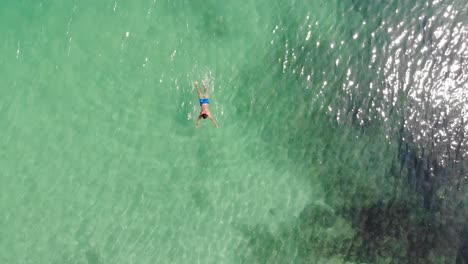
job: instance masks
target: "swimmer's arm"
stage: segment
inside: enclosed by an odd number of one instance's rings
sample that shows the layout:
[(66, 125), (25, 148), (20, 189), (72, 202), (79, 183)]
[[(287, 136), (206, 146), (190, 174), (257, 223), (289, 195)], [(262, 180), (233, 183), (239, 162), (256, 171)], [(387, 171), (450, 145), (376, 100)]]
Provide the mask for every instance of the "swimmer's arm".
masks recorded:
[(201, 119), (201, 116), (199, 116), (196, 124), (196, 128), (199, 128)]
[(220, 128), (219, 127), (217, 123), (214, 118), (210, 116), (209, 119), (210, 117), (210, 119), (214, 124), (216, 128)]

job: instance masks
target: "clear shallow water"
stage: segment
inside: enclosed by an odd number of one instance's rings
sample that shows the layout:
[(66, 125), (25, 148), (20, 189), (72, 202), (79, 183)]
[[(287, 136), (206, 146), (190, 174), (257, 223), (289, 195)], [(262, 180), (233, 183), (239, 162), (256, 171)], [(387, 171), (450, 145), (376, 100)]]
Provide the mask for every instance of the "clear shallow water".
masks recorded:
[[(214, 1), (117, 1), (43, 2), (4, 1), (0, 6), (2, 88), (0, 92), (0, 115), (2, 122), (0, 181), (0, 257), (4, 263), (450, 263), (466, 258), (467, 236), (466, 156), (467, 80), (467, 4), (462, 1), (419, 2), (409, 1), (289, 1), (218, 2)], [(211, 107), (220, 129), (205, 121), (199, 130), (194, 127), (199, 108), (192, 82), (206, 80), (211, 88)]]

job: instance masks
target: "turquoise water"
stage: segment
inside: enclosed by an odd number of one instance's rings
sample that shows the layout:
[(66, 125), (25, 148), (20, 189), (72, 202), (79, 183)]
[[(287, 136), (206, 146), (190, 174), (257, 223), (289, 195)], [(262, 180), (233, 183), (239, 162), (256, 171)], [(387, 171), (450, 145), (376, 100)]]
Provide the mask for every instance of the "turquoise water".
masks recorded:
[[(0, 5), (1, 130), (0, 147), (0, 259), (2, 263), (442, 263), (468, 262), (467, 136), (468, 44), (467, 3), (463, 1), (222, 1), (53, 1), (3, 1)], [(200, 109), (193, 82), (205, 80), (210, 90), (211, 112), (221, 127), (217, 129), (208, 121), (203, 121), (199, 129), (194, 128)]]

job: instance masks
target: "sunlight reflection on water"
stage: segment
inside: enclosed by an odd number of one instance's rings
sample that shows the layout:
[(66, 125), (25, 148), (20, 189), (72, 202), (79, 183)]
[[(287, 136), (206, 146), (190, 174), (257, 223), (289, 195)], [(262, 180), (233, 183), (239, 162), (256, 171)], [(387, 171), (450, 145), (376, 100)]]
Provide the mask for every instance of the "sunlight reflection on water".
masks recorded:
[[(462, 17), (466, 17), (466, 12), (455, 10), (451, 5), (446, 6), (436, 6), (434, 14), (429, 17), (425, 14), (404, 23), (412, 27), (394, 31), (387, 49), (388, 55), (383, 72), (387, 84), (382, 92), (387, 100), (391, 100), (391, 94), (407, 94), (406, 107), (403, 111), (405, 129), (409, 130), (413, 140), (419, 145), (436, 149), (440, 153), (442, 158), (439, 162), (443, 165), (450, 154), (457, 156), (457, 152), (465, 157), (468, 153), (466, 137), (460, 136), (461, 130), (466, 130), (468, 126), (465, 121), (468, 117), (467, 107), (468, 103), (468, 66), (466, 62), (468, 58), (468, 51), (465, 47), (468, 40), (468, 28)], [(394, 101), (402, 100), (398, 97), (394, 97)]]

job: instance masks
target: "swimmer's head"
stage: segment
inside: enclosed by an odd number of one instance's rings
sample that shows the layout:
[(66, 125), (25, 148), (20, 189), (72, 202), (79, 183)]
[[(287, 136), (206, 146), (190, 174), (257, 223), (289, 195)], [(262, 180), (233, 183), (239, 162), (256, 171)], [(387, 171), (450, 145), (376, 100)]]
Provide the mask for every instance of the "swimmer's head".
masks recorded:
[(206, 114), (205, 114), (200, 115), (204, 118), (202, 119), (205, 119), (209, 116)]

